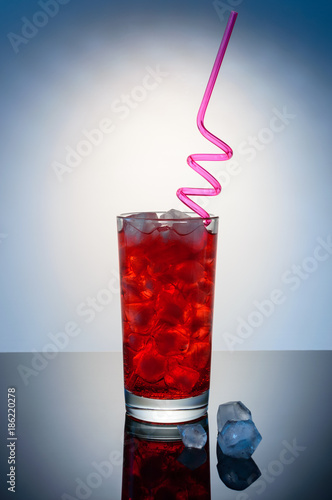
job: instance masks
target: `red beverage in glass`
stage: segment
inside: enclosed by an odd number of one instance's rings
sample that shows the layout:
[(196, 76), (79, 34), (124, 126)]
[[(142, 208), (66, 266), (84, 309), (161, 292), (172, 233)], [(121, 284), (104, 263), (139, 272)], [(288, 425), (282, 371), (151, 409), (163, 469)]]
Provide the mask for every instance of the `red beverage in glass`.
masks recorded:
[(210, 379), (211, 341), (217, 237), (217, 233), (206, 228), (201, 218), (167, 220), (152, 214), (147, 221), (134, 215), (122, 217), (119, 233), (119, 247), (123, 333), (124, 378), (126, 391), (141, 397), (159, 400), (172, 400), (195, 397), (209, 390)]
[[(189, 449), (184, 447), (176, 427), (165, 429), (161, 426), (149, 429), (146, 423), (136, 428), (135, 423), (127, 417), (125, 429), (122, 487), (122, 500), (211, 500), (210, 484), (209, 439), (203, 449)], [(207, 418), (201, 423), (208, 433)]]

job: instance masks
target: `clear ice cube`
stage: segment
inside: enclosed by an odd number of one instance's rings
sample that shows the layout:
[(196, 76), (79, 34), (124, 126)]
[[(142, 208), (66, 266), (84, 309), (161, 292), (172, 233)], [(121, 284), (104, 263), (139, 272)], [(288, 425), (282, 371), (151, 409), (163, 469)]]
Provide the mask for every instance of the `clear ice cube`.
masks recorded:
[[(160, 235), (164, 241), (168, 241), (171, 236), (173, 238), (177, 236), (176, 235), (172, 230), (174, 227), (174, 221), (171, 219), (175, 219), (178, 220), (188, 218), (188, 215), (185, 213), (175, 209), (171, 209), (166, 212), (160, 215), (160, 220), (165, 220), (164, 226), (158, 226), (163, 229), (160, 231)], [(171, 220), (166, 220), (169, 219)]]
[(223, 453), (228, 456), (235, 458), (242, 458), (249, 459), (263, 438), (261, 436), (252, 420), (247, 419), (245, 420), (236, 420), (238, 421), (230, 420), (224, 425), (222, 431), (218, 433), (218, 443)]
[[(143, 239), (144, 234), (151, 234), (157, 226), (158, 217), (155, 212), (143, 212), (141, 213), (133, 214), (125, 218), (124, 221), (123, 227), (127, 240), (127, 245), (131, 246), (140, 244)], [(156, 219), (156, 222), (153, 220)]]
[(219, 405), (217, 416), (218, 432), (221, 432), (224, 426), (228, 421), (251, 420), (251, 413), (249, 409), (240, 401), (232, 401)]
[[(179, 235), (187, 235), (191, 233), (199, 228), (204, 230), (203, 219), (199, 218), (194, 214), (194, 219), (187, 221), (192, 217), (189, 214), (175, 209), (171, 209), (160, 216), (160, 220), (167, 219), (171, 219), (167, 221), (167, 226), (174, 229)], [(197, 239), (200, 235), (195, 236)]]
[(181, 436), (183, 442), (185, 446), (189, 448), (193, 448), (202, 449), (205, 445), (207, 441), (207, 435), (204, 429), (201, 424), (187, 424), (183, 425), (179, 425), (177, 426)]
[(175, 209), (170, 209), (170, 210), (164, 213), (160, 216), (160, 219), (178, 219), (187, 218), (188, 216), (186, 213)]
[(176, 389), (185, 392), (190, 392), (198, 381), (200, 377), (200, 373), (192, 368), (185, 366), (180, 366), (174, 358), (173, 362), (170, 357), (169, 362), (169, 370), (164, 379), (166, 384), (173, 389)]
[[(187, 221), (192, 217), (190, 215), (184, 212), (175, 209), (171, 209), (165, 213), (160, 216), (161, 219), (175, 219), (177, 220), (172, 222), (170, 221), (168, 222), (168, 226), (173, 228), (177, 234), (182, 235), (188, 235), (194, 232), (196, 233), (192, 235), (192, 241), (195, 242), (195, 240), (200, 240), (205, 231), (203, 220), (196, 215), (191, 220)], [(188, 220), (182, 220), (186, 218)]]

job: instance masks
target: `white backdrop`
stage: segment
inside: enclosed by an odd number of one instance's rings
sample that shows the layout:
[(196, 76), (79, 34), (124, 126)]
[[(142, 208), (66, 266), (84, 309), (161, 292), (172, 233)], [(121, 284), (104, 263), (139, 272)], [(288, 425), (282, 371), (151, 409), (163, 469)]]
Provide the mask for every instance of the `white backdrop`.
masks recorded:
[(313, 11), (308, 1), (218, 1), (146, 2), (87, 1), (23, 2), (1, 8), (2, 56), (6, 66), (1, 95), (3, 129), (0, 197), (1, 351), (100, 351), (121, 349), (121, 332), (116, 223), (114, 218), (121, 212), (184, 209), (174, 194), (179, 186), (203, 186), (201, 179), (185, 164), (188, 154), (216, 151), (196, 129), (196, 115), (229, 14), (235, 5), (239, 15), (206, 116), (206, 127), (234, 148), (233, 160), (208, 167), (222, 183), (223, 191), (218, 197), (202, 201), (210, 212), (220, 216), (214, 324), (214, 349), (331, 349), (332, 230), (331, 226), (330, 97), (330, 2), (319, 2)]

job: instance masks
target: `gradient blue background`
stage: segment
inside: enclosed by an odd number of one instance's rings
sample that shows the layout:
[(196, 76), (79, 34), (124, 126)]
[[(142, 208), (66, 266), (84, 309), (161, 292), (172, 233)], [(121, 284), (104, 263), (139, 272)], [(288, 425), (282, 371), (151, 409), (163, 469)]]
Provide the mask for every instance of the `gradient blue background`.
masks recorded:
[[(0, 29), (3, 74), (0, 94), (2, 119), (0, 203), (1, 351), (42, 351), (50, 341), (49, 334), (62, 333), (68, 321), (77, 324), (80, 331), (58, 350), (77, 351), (121, 350), (121, 332), (115, 216), (121, 212), (183, 208), (174, 193), (179, 186), (202, 186), (200, 178), (186, 166), (186, 157), (192, 153), (216, 151), (196, 130), (196, 115), (228, 17), (210, 1), (105, 1), (71, 0), (15, 52), (7, 36), (11, 32), (21, 36), (24, 16), (30, 20), (41, 8), (37, 1), (7, 1), (1, 3)], [(331, 282), (332, 258), (318, 264), (317, 269), (302, 280), (295, 292), (282, 276), (313, 255), (318, 239), (331, 236), (331, 162), (330, 158), (331, 2), (242, 0), (226, 2), (240, 13), (205, 120), (208, 128), (232, 146), (238, 174), (225, 177), (226, 164), (210, 167), (225, 186), (221, 195), (207, 201), (207, 210), (220, 216), (220, 226), (214, 324), (214, 349), (229, 349), (225, 334), (237, 335), (238, 324), (256, 310), (256, 303), (269, 299), (273, 289), (279, 289), (285, 300), (244, 339), (234, 344), (234, 349), (331, 349)], [(65, 173), (60, 183), (52, 166), (55, 161), (65, 163), (66, 147), (74, 148), (84, 137), (81, 131), (95, 129), (104, 117), (112, 121), (114, 128), (71, 173)], [(137, 91), (147, 73), (147, 67), (159, 67), (166, 75), (125, 117), (113, 108), (122, 95)], [(250, 137), (264, 136), (276, 109), (281, 112), (284, 108), (295, 117), (268, 141), (250, 154), (245, 152)], [(92, 315), (84, 314), (86, 298), (99, 296), (106, 302)]]

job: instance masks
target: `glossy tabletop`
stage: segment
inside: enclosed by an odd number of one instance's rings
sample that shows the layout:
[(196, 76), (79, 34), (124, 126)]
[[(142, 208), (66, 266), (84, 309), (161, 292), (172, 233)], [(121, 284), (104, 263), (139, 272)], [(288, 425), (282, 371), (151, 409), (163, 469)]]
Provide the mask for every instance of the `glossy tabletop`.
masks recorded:
[[(162, 450), (162, 458), (158, 457), (158, 450), (154, 449), (155, 464), (169, 455), (176, 464), (177, 480), (187, 484), (191, 480), (206, 482), (196, 488), (196, 496), (184, 496), (175, 483), (172, 493), (172, 478), (160, 499), (169, 491), (168, 500), (188, 498), (236, 500), (258, 499), (275, 500), (325, 500), (331, 497), (330, 486), (332, 404), (331, 400), (332, 356), (330, 351), (282, 351), (276, 352), (214, 352), (208, 418), (209, 440), (204, 450), (209, 453), (194, 470), (178, 461), (183, 449), (178, 441), (178, 457), (171, 444)], [(120, 353), (48, 353), (49, 359), (38, 353), (8, 353), (0, 355), (0, 484), (1, 498), (13, 498), (17, 500), (67, 500), (80, 499), (117, 500), (122, 498), (149, 499), (154, 496), (138, 496), (128, 472), (128, 461), (137, 466), (139, 445), (150, 446), (149, 436), (138, 437), (125, 430), (125, 412), (123, 392), (122, 358)], [(233, 472), (217, 458), (217, 434), (216, 415), (219, 404), (240, 399), (251, 411), (253, 419), (263, 439), (252, 457), (261, 475), (247, 488), (240, 491), (228, 488), (219, 476), (232, 476)], [(15, 396), (15, 435), (9, 435), (8, 418), (8, 387)], [(139, 479), (143, 491), (158, 491), (158, 480), (154, 479), (154, 485), (147, 484), (157, 473), (151, 464), (146, 476)], [(8, 490), (7, 474), (11, 474), (9, 460), (15, 458), (15, 495)], [(199, 487), (210, 493), (199, 496)], [(126, 460), (123, 467), (124, 445)]]

